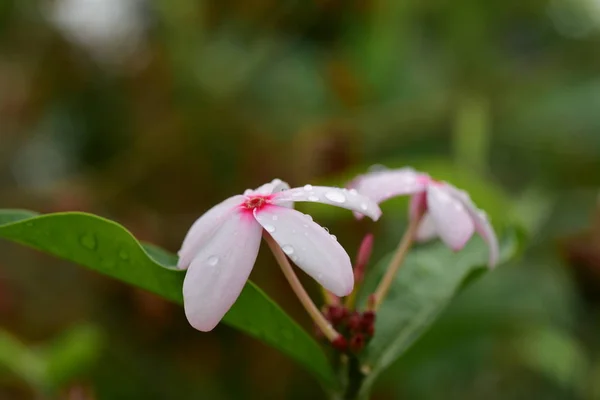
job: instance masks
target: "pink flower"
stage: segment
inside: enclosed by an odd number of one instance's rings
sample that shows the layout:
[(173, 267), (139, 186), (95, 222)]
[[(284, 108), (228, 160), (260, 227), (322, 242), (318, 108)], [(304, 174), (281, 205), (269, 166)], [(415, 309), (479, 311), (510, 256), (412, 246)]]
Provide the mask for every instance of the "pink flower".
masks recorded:
[(493, 267), (497, 263), (499, 250), (496, 235), (485, 213), (476, 207), (467, 193), (445, 182), (436, 181), (426, 174), (418, 172), (411, 168), (403, 168), (394, 170), (381, 170), (360, 175), (348, 185), (360, 193), (367, 195), (378, 204), (390, 198), (402, 195), (411, 195), (410, 212), (410, 219), (422, 218), (416, 237), (417, 240), (423, 241), (439, 236), (443, 242), (455, 251), (462, 249), (476, 230), (481, 235), (488, 245), (489, 249), (489, 266)]
[(339, 296), (349, 295), (353, 288), (353, 271), (348, 254), (332, 235), (306, 215), (293, 209), (293, 201), (311, 201), (334, 205), (362, 213), (377, 221), (382, 213), (376, 203), (366, 197), (345, 189), (307, 185), (301, 188), (289, 189), (288, 185), (280, 180), (275, 180), (254, 190), (247, 189), (244, 194), (231, 197), (210, 209), (193, 224), (186, 236), (179, 252), (178, 269), (188, 269), (183, 288), (185, 313), (191, 325), (200, 331), (209, 331), (214, 328), (237, 299), (250, 274), (256, 260), (263, 230), (270, 234), (292, 261), (324, 287)]

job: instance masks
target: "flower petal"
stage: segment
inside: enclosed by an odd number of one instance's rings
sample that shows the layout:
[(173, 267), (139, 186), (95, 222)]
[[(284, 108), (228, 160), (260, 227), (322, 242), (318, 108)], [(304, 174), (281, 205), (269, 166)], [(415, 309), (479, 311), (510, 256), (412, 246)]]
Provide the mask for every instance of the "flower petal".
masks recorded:
[(244, 197), (240, 195), (236, 195), (229, 198), (211, 208), (195, 221), (187, 233), (182, 244), (181, 248), (178, 253), (179, 257), (177, 267), (180, 269), (187, 269), (193, 259), (200, 249), (207, 241), (219, 226), (233, 211), (237, 205), (243, 203)]
[(274, 180), (261, 186), (253, 191), (254, 194), (260, 194), (267, 195), (283, 191), (283, 190), (287, 190), (291, 187), (287, 183), (279, 179), (274, 179)]
[(256, 259), (259, 250), (262, 228), (252, 217), (238, 212), (233, 212), (215, 232), (212, 237), (195, 256), (186, 274), (183, 286), (184, 308), (188, 320), (193, 327), (201, 331), (210, 331), (215, 327), (237, 299), (249, 276)]
[(497, 237), (493, 228), (486, 214), (475, 205), (467, 193), (445, 182), (445, 187), (448, 192), (460, 201), (462, 202), (473, 221), (475, 226), (475, 230), (480, 234), (489, 247), (489, 259), (488, 264), (491, 269), (497, 264), (499, 257), (499, 245)]
[(415, 239), (419, 242), (425, 242), (433, 239), (438, 236), (435, 224), (430, 214), (426, 213), (423, 217), (419, 225), (416, 235)]
[(321, 226), (312, 221), (311, 217), (295, 210), (277, 206), (270, 206), (254, 212), (256, 219), (281, 247), (291, 260), (324, 287), (338, 296), (346, 296), (352, 291), (354, 283), (353, 272), (350, 259), (343, 247)]
[(295, 188), (281, 192), (277, 197), (273, 199), (274, 204), (281, 205), (291, 201), (295, 202), (302, 201), (306, 201), (317, 202), (336, 206), (348, 209), (367, 216), (376, 221), (381, 215), (381, 211), (378, 205), (368, 197), (360, 194), (355, 190), (351, 190), (339, 188), (307, 185), (301, 188)]
[(428, 175), (418, 172), (411, 168), (408, 167), (399, 169), (376, 171), (359, 176), (349, 183), (348, 187), (356, 190), (360, 193), (369, 197), (378, 204), (390, 198), (403, 195), (414, 194), (425, 190), (427, 183), (430, 179)]
[(427, 195), (428, 211), (432, 218), (439, 236), (449, 247), (456, 251), (462, 249), (474, 232), (474, 225), (471, 217), (467, 212), (462, 202), (452, 196), (444, 187), (437, 184), (430, 184), (427, 190)]

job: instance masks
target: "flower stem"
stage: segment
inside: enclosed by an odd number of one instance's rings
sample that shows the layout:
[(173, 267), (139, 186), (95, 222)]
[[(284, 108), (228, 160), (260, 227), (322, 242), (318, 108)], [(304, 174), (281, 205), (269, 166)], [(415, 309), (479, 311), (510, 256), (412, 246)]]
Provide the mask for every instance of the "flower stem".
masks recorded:
[(308, 294), (305, 290), (294, 271), (287, 258), (280, 247), (269, 234), (265, 232), (263, 236), (274, 255), (291, 287), (310, 316), (329, 341), (333, 342), (341, 336), (326, 319), (313, 302)]
[(421, 218), (412, 218), (396, 250), (384, 276), (380, 282), (374, 294), (372, 295), (373, 299), (372, 310), (375, 311), (379, 308), (382, 302), (387, 294), (396, 275), (405, 257), (413, 242), (417, 232)]

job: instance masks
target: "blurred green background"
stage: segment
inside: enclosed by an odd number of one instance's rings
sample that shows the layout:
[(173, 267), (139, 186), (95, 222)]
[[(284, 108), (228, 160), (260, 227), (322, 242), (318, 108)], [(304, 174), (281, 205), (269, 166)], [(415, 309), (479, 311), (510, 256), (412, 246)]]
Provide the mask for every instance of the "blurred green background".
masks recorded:
[[(380, 381), (374, 399), (600, 399), (600, 51), (600, 0), (447, 1), (389, 0), (0, 0), (0, 207), (47, 211), (86, 210), (119, 221), (142, 240), (153, 242), (175, 252), (193, 220), (217, 201), (277, 177), (295, 186), (310, 182), (343, 185), (346, 179), (374, 164), (418, 167), (472, 192), (474, 200), (491, 215), (496, 228), (515, 221), (525, 226), (530, 242), (520, 260), (496, 270), (463, 291), (435, 325)], [(0, 399), (39, 399), (41, 387), (51, 385), (66, 399), (291, 399), (322, 398), (324, 394), (312, 378), (276, 351), (223, 325), (206, 335), (189, 328), (182, 309), (152, 295), (43, 254), (2, 241), (0, 249)], [(366, 230), (376, 231), (375, 257), (387, 253), (399, 238), (405, 224), (405, 201), (384, 203), (385, 216), (379, 224), (356, 223), (349, 212), (314, 206), (315, 219), (330, 228), (351, 255)], [(262, 250), (252, 278), (309, 330), (311, 325), (267, 251)]]

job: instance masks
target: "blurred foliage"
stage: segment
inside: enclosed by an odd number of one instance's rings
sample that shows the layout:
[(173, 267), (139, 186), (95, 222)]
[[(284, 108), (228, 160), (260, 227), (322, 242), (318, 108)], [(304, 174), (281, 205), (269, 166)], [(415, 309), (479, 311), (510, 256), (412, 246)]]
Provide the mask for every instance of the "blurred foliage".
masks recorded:
[[(278, 177), (297, 185), (312, 181), (339, 184), (372, 164), (412, 165), (472, 191), (474, 200), (489, 212), (497, 229), (516, 219), (525, 223), (532, 241), (521, 261), (493, 272), (465, 290), (422, 339), (391, 368), (376, 398), (600, 399), (600, 253), (598, 186), (600, 180), (599, 79), (600, 10), (597, 0), (532, 0), (523, 2), (354, 0), (275, 1), (157, 0), (5, 0), (0, 2), (0, 196), (2, 208), (26, 208), (49, 212), (82, 209), (122, 222), (139, 238), (175, 251), (194, 218), (222, 198)], [(29, 343), (47, 343), (78, 322), (89, 321), (108, 342), (92, 369), (61, 387), (68, 397), (93, 399), (242, 398), (304, 398), (323, 395), (314, 382), (280, 354), (223, 326), (211, 334), (200, 334), (189, 328), (181, 310), (155, 297), (37, 253), (2, 242), (0, 274), (0, 325), (25, 350)], [(351, 254), (367, 229), (376, 231), (374, 260), (388, 252), (400, 237), (406, 215), (404, 199), (383, 204), (386, 217), (379, 224), (353, 221), (350, 214), (317, 210), (316, 219), (327, 225)], [(311, 326), (267, 254), (262, 251), (252, 278), (306, 326)], [(31, 399), (34, 381), (0, 378), (0, 399)]]

